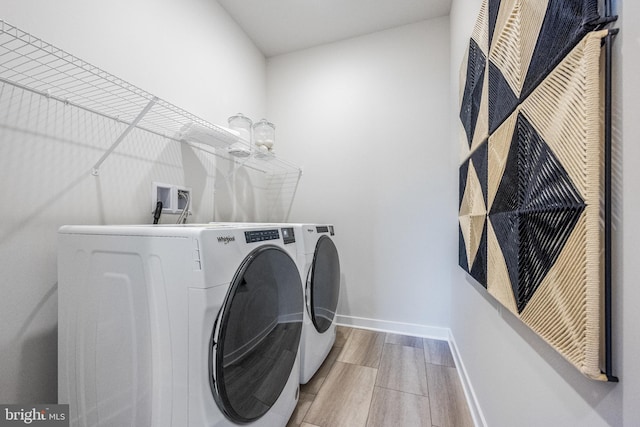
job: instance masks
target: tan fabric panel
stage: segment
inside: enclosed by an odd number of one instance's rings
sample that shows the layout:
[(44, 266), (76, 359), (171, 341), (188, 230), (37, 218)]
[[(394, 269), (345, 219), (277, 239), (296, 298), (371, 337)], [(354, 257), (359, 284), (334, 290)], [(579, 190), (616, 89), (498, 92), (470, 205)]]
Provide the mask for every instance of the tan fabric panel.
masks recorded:
[(470, 269), (474, 262), (479, 249), (484, 229), (484, 225), (486, 221), (486, 215), (474, 215), (470, 217), (470, 248), (468, 248), (468, 264)]
[(520, 39), (520, 22), (519, 18), (521, 5), (521, 0), (502, 0), (500, 6), (492, 39), (492, 44), (490, 48), (489, 58), (502, 72), (505, 78), (515, 95), (519, 97), (521, 85), (520, 80), (521, 69), (519, 49)]
[(489, 52), (488, 41), (488, 4), (487, 0), (483, 0), (481, 6), (478, 17), (476, 21), (474, 29), (471, 37), (474, 39), (480, 48), (484, 53), (487, 58)]
[[(523, 113), (536, 127), (541, 136), (561, 162), (588, 206), (583, 214), (585, 223), (583, 247), (584, 278), (582, 282), (585, 314), (584, 339), (584, 360), (575, 363), (584, 374), (594, 379), (607, 380), (600, 374), (599, 363), (600, 357), (601, 291), (602, 281), (601, 256), (603, 245), (600, 204), (600, 195), (603, 177), (602, 173), (603, 155), (602, 148), (601, 91), (601, 77), (599, 70), (601, 39), (606, 36), (607, 30), (589, 33), (527, 99), (522, 106)], [(566, 347), (557, 349), (571, 361), (571, 353)]]
[(600, 166), (601, 162), (601, 145), (602, 124), (600, 106), (600, 87), (599, 64), (601, 39), (607, 34), (606, 30), (588, 34), (522, 104), (521, 109), (529, 121), (534, 124), (537, 130), (563, 165), (583, 198), (589, 204), (598, 204), (601, 178)]
[(507, 156), (510, 148), (514, 130), (517, 119), (518, 109), (508, 117), (498, 129), (489, 137), (488, 152), (488, 182), (487, 189), (488, 193), (487, 202), (487, 211), (490, 211), (506, 166)]
[(466, 248), (467, 254), (468, 265), (471, 266), (475, 258), (480, 244), (486, 213), (486, 209), (480, 183), (474, 166), (472, 161), (470, 161), (468, 170), (466, 187), (461, 204), (459, 215), (459, 219)]
[(493, 296), (504, 306), (517, 316), (518, 314), (517, 307), (506, 265), (502, 252), (490, 220), (487, 220), (487, 229), (487, 256), (488, 260), (487, 267), (487, 290)]
[(486, 217), (477, 215), (465, 215), (459, 217), (459, 222), (465, 243), (467, 262), (468, 267), (470, 271), (476, 256), (479, 249)]
[(482, 189), (474, 166), (472, 161), (470, 161), (468, 170), (466, 187), (460, 210), (460, 215), (486, 215), (486, 210)]
[(547, 7), (548, 0), (531, 1), (527, 0), (503, 0), (499, 10), (489, 56), (490, 60), (500, 69), (513, 92), (519, 97), (521, 93), (526, 75), (543, 21)]
[(584, 286), (585, 282), (589, 283), (589, 276), (586, 244), (588, 223), (584, 212), (554, 266), (545, 278), (521, 314), (521, 319), (581, 371), (585, 375), (594, 379), (607, 380), (600, 372), (599, 361), (599, 300), (599, 285), (592, 289), (590, 285)]

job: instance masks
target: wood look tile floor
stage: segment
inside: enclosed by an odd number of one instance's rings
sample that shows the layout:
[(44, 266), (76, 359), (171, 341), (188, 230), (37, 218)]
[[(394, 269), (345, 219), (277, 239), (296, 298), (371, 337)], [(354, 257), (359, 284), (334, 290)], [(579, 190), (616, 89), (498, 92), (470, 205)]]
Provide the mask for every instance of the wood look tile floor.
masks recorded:
[(301, 386), (298, 404), (286, 427), (385, 427), (473, 427), (473, 423), (459, 379), (457, 370), (447, 342), (338, 326), (335, 344), (323, 364), (309, 382)]

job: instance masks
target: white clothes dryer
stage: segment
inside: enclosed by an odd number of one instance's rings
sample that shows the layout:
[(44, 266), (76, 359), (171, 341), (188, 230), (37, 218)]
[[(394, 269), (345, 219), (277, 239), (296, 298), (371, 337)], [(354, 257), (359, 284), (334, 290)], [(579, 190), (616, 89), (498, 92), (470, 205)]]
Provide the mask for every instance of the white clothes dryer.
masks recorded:
[(300, 383), (305, 384), (309, 381), (325, 360), (335, 341), (336, 331), (335, 318), (340, 290), (340, 265), (338, 252), (333, 239), (335, 233), (333, 225), (315, 224), (290, 224), (294, 229), (294, 233), (298, 250), (297, 260), (298, 266), (305, 289), (305, 309), (302, 335), (300, 345)]
[(281, 228), (255, 226), (242, 228), (205, 225), (176, 226), (64, 226), (59, 231), (58, 283), (59, 305), (58, 388), (59, 402), (70, 404), (70, 426), (234, 426), (285, 426), (297, 403), (299, 375), (299, 346), (303, 322), (303, 301), (302, 286), (292, 246), (285, 246)]

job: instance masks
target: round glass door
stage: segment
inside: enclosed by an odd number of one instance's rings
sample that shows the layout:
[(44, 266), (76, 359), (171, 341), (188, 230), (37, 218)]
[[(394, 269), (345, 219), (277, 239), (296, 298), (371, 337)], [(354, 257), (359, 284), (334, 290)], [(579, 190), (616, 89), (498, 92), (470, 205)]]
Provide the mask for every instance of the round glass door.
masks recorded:
[(340, 284), (340, 267), (338, 253), (332, 239), (327, 236), (323, 235), (319, 239), (315, 249), (313, 261), (307, 282), (307, 302), (310, 316), (314, 325), (318, 332), (322, 333), (329, 329), (334, 319), (338, 301)]
[(288, 254), (280, 248), (272, 245), (265, 245), (255, 250), (247, 256), (234, 277), (219, 315), (212, 336), (210, 356), (210, 382), (215, 401), (228, 418), (239, 423), (251, 422), (263, 416), (278, 399), (289, 378), (297, 353), (301, 334), (303, 302), (302, 285), (296, 264)]

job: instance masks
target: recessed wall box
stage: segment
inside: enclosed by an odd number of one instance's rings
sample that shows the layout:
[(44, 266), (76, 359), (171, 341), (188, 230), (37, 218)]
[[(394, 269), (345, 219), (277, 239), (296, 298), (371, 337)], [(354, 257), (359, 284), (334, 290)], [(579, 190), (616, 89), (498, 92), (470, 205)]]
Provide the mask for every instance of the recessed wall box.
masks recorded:
[[(156, 182), (152, 182), (151, 201), (151, 209), (154, 213), (158, 202), (161, 201), (163, 205), (162, 212), (164, 214), (177, 214), (181, 213), (187, 203), (190, 215), (192, 206), (191, 199), (191, 188)], [(187, 194), (187, 197), (180, 197), (179, 192)]]

